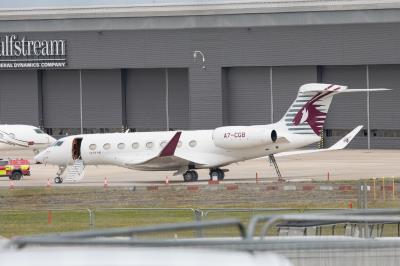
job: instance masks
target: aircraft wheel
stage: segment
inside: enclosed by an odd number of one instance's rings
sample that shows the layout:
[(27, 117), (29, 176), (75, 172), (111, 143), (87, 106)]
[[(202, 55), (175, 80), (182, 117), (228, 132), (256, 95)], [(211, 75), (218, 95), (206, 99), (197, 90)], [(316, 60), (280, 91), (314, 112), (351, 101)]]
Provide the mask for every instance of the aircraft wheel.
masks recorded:
[(197, 172), (193, 170), (194, 171), (191, 171), (193, 175), (193, 180), (191, 181), (198, 181), (198, 173)]
[(198, 177), (197, 172), (193, 171), (188, 171), (183, 174), (183, 178), (185, 182), (191, 182), (197, 180)]
[(209, 172), (210, 178), (212, 181), (214, 178), (220, 181), (224, 180), (224, 175), (225, 177), (224, 171), (220, 170), (222, 169), (216, 168), (218, 169), (210, 169), (210, 174)]
[(63, 181), (64, 180), (60, 177), (58, 176), (54, 178), (54, 182), (57, 184), (61, 184)]

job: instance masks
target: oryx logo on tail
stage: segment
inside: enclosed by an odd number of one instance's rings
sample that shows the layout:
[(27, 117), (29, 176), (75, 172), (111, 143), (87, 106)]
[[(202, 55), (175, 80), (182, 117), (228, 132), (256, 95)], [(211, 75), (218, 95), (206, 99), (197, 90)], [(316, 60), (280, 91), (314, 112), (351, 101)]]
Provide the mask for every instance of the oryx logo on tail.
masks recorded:
[(334, 88), (333, 89), (334, 85), (330, 85), (322, 91), (314, 95), (297, 113), (292, 121), (295, 126), (307, 122), (315, 134), (319, 135), (320, 134), (326, 118), (327, 113), (319, 109), (325, 109), (324, 106), (331, 103), (323, 103), (327, 96), (340, 89), (340, 86)]

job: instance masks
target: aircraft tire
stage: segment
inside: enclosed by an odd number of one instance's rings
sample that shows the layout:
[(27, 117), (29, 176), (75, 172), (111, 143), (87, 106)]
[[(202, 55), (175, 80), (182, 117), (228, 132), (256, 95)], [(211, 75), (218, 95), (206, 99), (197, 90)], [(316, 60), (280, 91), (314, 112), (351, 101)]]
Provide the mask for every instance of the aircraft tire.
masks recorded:
[(192, 171), (188, 171), (183, 174), (183, 178), (185, 182), (191, 182), (193, 181), (195, 176)]
[(194, 171), (191, 171), (193, 175), (193, 180), (191, 181), (198, 181), (198, 173), (197, 172), (193, 170)]
[(214, 178), (218, 180), (219, 181), (225, 180), (224, 179), (224, 175), (225, 177), (224, 171), (218, 168), (216, 169), (210, 169), (210, 174), (209, 172), (210, 178), (210, 180), (213, 180)]
[(64, 180), (60, 177), (58, 176), (54, 178), (54, 182), (57, 184), (61, 184), (63, 181)]
[(219, 169), (217, 169), (218, 173), (218, 180), (220, 181), (224, 180), (225, 174), (223, 170)]

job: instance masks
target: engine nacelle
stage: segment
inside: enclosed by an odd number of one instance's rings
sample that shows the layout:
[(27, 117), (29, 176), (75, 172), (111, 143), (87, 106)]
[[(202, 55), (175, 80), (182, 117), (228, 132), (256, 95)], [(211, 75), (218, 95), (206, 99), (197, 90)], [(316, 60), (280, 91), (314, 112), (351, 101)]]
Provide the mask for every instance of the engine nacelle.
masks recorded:
[(275, 130), (260, 126), (228, 126), (226, 127), (216, 128), (213, 133), (213, 141), (215, 145), (221, 148), (230, 149), (239, 149), (250, 148), (264, 145), (273, 144), (277, 139), (277, 133)]

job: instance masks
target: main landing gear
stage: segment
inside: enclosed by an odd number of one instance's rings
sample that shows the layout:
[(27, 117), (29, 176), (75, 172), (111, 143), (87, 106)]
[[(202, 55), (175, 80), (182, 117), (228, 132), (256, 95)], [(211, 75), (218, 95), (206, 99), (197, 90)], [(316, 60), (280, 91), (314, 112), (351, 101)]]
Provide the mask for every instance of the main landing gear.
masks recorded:
[[(210, 179), (211, 180), (215, 179), (216, 180), (220, 181), (224, 180), (225, 175), (225, 171), (227, 171), (228, 170), (223, 170), (219, 168), (212, 168), (209, 173)], [(185, 182), (191, 182), (198, 181), (198, 173), (194, 170), (188, 170), (183, 174), (183, 178)]]
[(61, 184), (63, 182), (63, 178), (61, 176), (65, 170), (67, 168), (64, 166), (60, 166), (58, 170), (56, 175), (58, 175), (54, 178), (54, 182), (57, 184)]
[(193, 182), (198, 180), (198, 173), (194, 170), (189, 170), (187, 171), (183, 174), (183, 178), (185, 182)]
[(225, 175), (224, 170), (223, 170), (219, 168), (212, 168), (214, 169), (210, 169), (209, 176), (210, 176), (210, 180), (213, 180), (215, 178), (217, 180), (221, 181), (223, 180)]

